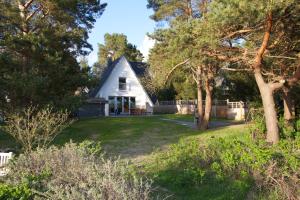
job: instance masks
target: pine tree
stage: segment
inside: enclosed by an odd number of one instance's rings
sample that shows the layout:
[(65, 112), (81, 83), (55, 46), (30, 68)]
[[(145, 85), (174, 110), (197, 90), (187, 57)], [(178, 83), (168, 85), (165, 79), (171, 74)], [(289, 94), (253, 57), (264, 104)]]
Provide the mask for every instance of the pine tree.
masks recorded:
[(143, 57), (142, 53), (138, 50), (136, 46), (128, 42), (127, 37), (126, 35), (116, 33), (110, 34), (106, 33), (104, 37), (104, 44), (99, 44), (98, 63), (103, 66), (107, 66), (108, 55), (112, 56), (112, 60), (114, 60), (124, 55), (130, 61), (136, 62), (138, 61), (142, 61)]
[(276, 108), (275, 109), (274, 93), (286, 87), (293, 87), (300, 79), (299, 53), (300, 49), (299, 39), (300, 35), (299, 16), (300, 6), (299, 1), (295, 0), (275, 1), (270, 0), (266, 1), (255, 0), (251, 1), (245, 0), (214, 0), (211, 5), (206, 24), (201, 23), (198, 28), (205, 28), (209, 30), (204, 38), (208, 48), (203, 53), (224, 62), (231, 63), (232, 70), (238, 71), (243, 70), (254, 75), (257, 86), (258, 86), (263, 104), (267, 130), (267, 141), (271, 143), (277, 143), (279, 140), (279, 133)]
[(0, 88), (0, 96), (10, 100), (9, 104), (2, 98), (2, 105), (8, 107), (17, 108), (32, 105), (54, 104), (58, 106), (68, 105), (67, 100), (73, 97), (75, 91), (78, 87), (87, 85), (88, 75), (81, 70), (76, 58), (87, 54), (91, 46), (87, 41), (88, 37), (88, 32), (93, 26), (97, 17), (101, 15), (106, 5), (97, 0), (70, 0), (66, 1), (38, 0), (0, 0), (0, 72), (1, 70), (0, 81), (4, 83)]

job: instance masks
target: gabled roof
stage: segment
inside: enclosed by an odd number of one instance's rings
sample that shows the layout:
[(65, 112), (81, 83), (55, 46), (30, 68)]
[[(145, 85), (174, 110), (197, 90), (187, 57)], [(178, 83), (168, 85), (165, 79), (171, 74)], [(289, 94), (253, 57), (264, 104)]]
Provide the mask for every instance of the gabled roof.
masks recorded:
[(146, 63), (140, 62), (129, 62), (132, 68), (137, 76), (138, 78), (139, 76), (139, 78), (144, 76), (146, 72), (148, 65)]
[[(95, 87), (92, 91), (91, 89), (89, 96), (91, 97), (95, 97), (110, 75), (119, 62), (123, 57), (127, 60), (124, 56), (121, 56), (121, 57), (112, 62), (109, 66), (106, 67), (100, 78), (100, 81), (96, 88)], [(147, 66), (147, 64), (142, 62), (132, 62), (128, 61), (137, 77), (140, 78), (144, 76), (146, 72)]]

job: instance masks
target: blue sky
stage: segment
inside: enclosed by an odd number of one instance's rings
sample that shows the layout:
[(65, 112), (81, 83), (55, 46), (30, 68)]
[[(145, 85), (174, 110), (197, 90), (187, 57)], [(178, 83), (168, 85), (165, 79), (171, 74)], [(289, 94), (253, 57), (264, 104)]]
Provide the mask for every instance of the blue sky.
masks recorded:
[(149, 38), (146, 37), (147, 32), (152, 33), (155, 28), (155, 22), (148, 17), (152, 14), (152, 10), (147, 9), (147, 0), (106, 0), (102, 2), (108, 3), (105, 11), (102, 16), (98, 18), (94, 28), (89, 35), (89, 41), (93, 46), (93, 50), (88, 57), (89, 63), (91, 65), (97, 61), (98, 43), (103, 43), (105, 33), (123, 33), (128, 36), (128, 41), (137, 46), (141, 50), (144, 55), (147, 55), (148, 50), (153, 45), (153, 41), (149, 41)]

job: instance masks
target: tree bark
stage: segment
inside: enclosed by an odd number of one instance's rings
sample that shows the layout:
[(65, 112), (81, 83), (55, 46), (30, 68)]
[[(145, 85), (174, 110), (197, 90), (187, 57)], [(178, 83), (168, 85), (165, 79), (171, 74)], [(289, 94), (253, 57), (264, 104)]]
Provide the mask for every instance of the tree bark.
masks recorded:
[(290, 122), (294, 119), (295, 115), (294, 110), (294, 106), (293, 101), (290, 94), (290, 88), (286, 87), (283, 87), (283, 95), (284, 111), (284, 118), (286, 122)]
[(209, 123), (211, 114), (212, 106), (212, 92), (213, 88), (210, 83), (211, 81), (208, 79), (206, 79), (205, 84), (206, 97), (205, 100), (205, 107), (204, 116), (201, 125), (201, 130), (205, 130), (209, 128)]
[(198, 67), (197, 72), (197, 82), (196, 80), (197, 84), (197, 114), (196, 112), (197, 125), (198, 129), (201, 129), (201, 125), (203, 116), (203, 103), (202, 99), (203, 99), (202, 91), (202, 87), (201, 72), (201, 67)]
[(20, 2), (22, 1), (18, 1), (18, 6), (20, 14), (20, 17), (22, 21), (22, 33), (23, 35), (27, 35), (28, 33), (28, 26), (26, 22), (26, 7)]
[(268, 84), (266, 84), (261, 73), (259, 71), (255, 71), (255, 78), (257, 85), (258, 85), (262, 100), (263, 104), (265, 118), (266, 122), (267, 132), (266, 140), (270, 143), (275, 144), (279, 142), (279, 130), (278, 126), (277, 113), (275, 108), (275, 104), (273, 95), (274, 89)]

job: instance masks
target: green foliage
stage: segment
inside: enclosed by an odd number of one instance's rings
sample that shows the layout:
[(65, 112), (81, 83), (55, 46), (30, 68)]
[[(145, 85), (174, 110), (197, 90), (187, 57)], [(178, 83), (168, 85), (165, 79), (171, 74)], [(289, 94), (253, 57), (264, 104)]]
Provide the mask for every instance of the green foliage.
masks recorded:
[[(254, 78), (251, 74), (243, 72), (242, 72), (221, 71), (223, 72), (218, 75), (223, 78), (222, 85), (216, 87), (216, 91), (214, 92), (214, 96), (218, 99), (229, 99), (232, 101), (256, 102), (260, 102), (259, 91)], [(226, 92), (224, 95), (224, 88)]]
[[(73, 96), (78, 87), (84, 87), (88, 85), (88, 75), (85, 70), (81, 69), (79, 64), (76, 59), (79, 56), (86, 56), (91, 46), (88, 42), (88, 32), (93, 26), (97, 17), (101, 15), (106, 5), (97, 0), (81, 1), (76, 0), (64, 1), (53, 1), (49, 0), (43, 1), (34, 0), (18, 1), (14, 0), (12, 1), (0, 1), (0, 46), (1, 50), (0, 55), (0, 81), (1, 85), (0, 90), (1, 109), (17, 108), (32, 105), (41, 105), (52, 104), (60, 106), (66, 98)], [(6, 98), (10, 100), (8, 105)]]
[[(159, 184), (172, 190), (178, 195), (193, 191), (196, 194), (204, 196), (202, 188), (213, 187), (221, 187), (226, 184), (222, 191), (224, 199), (228, 198), (235, 199), (244, 199), (251, 190), (256, 190), (256, 198), (261, 195), (267, 197), (269, 194), (277, 192), (277, 199), (292, 197), (298, 197), (300, 190), (296, 177), (299, 176), (300, 168), (299, 154), (300, 144), (300, 140), (296, 140), (290, 141), (284, 140), (275, 146), (270, 146), (262, 140), (255, 142), (247, 138), (238, 139), (233, 137), (224, 139), (213, 139), (209, 141), (207, 145), (202, 145), (197, 141), (187, 141), (181, 140), (178, 144), (172, 145), (167, 152), (156, 155), (156, 163), (150, 171), (154, 174), (155, 179)], [(211, 196), (205, 196), (206, 199), (214, 198)], [(229, 195), (226, 198), (225, 194)]]
[(134, 61), (132, 62), (138, 61), (142, 61), (143, 57), (142, 53), (138, 50), (136, 46), (132, 44), (127, 42), (127, 36), (123, 34), (114, 33), (112, 34), (106, 33), (104, 37), (104, 44), (99, 44), (98, 63), (102, 66), (106, 66), (107, 64), (108, 56), (111, 54), (113, 60), (114, 60), (124, 55), (129, 61)]
[(101, 155), (102, 153), (101, 143), (99, 142), (95, 142), (90, 140), (87, 140), (83, 141), (83, 142), (79, 144), (79, 147), (90, 155), (97, 156)]
[(283, 118), (285, 117), (280, 117), (279, 120), (279, 125), (281, 136), (281, 138), (292, 139), (293, 139), (300, 136), (300, 120), (294, 120), (290, 122), (288, 122)]
[(201, 0), (171, 0), (167, 1), (161, 0), (148, 0), (148, 2), (147, 7), (153, 9), (154, 13), (150, 18), (156, 21), (167, 21), (169, 22), (175, 20), (185, 21), (189, 19), (191, 17), (198, 17), (201, 13), (199, 12), (199, 8), (202, 2)]
[(1, 183), (0, 184), (0, 200), (29, 200), (33, 199), (33, 195), (30, 189), (27, 185), (16, 185), (18, 186), (13, 185), (9, 185)]
[(260, 139), (265, 138), (265, 134), (267, 129), (266, 130), (265, 117), (263, 111), (261, 108), (251, 108), (249, 111), (248, 115), (247, 120), (249, 123), (248, 127), (250, 132), (251, 133), (253, 138), (257, 138)]

